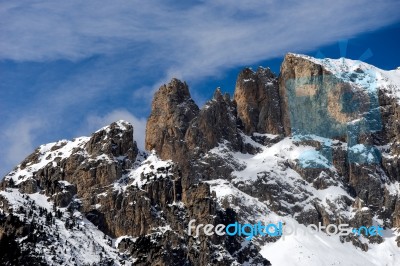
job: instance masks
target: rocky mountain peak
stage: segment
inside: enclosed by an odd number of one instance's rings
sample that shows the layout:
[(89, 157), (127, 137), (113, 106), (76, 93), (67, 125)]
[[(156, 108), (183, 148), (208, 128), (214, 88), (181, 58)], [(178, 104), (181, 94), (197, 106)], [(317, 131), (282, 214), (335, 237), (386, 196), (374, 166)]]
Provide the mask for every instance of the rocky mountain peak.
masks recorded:
[(276, 76), (269, 67), (265, 67), (259, 66), (257, 69), (256, 74), (257, 72), (259, 76), (262, 76), (268, 79), (268, 78), (271, 79), (271, 80), (276, 78)]
[(223, 96), (220, 88), (218, 87), (215, 91), (213, 97), (214, 100), (219, 101), (224, 100), (224, 96)]
[(88, 153), (94, 156), (105, 154), (110, 155), (117, 157), (121, 156), (125, 156), (132, 161), (134, 161), (138, 153), (138, 149), (136, 143), (133, 139), (133, 127), (130, 123), (123, 120), (119, 120), (95, 132), (85, 146)]
[(238, 116), (243, 124), (245, 134), (251, 134), (255, 132), (262, 133), (280, 134), (282, 132), (280, 108), (280, 96), (278, 90), (277, 78), (269, 68), (260, 68), (255, 72), (248, 68), (241, 71), (237, 79), (234, 95), (234, 100), (237, 105)]
[(198, 114), (199, 108), (191, 98), (187, 84), (179, 80), (174, 78), (170, 83), (162, 85), (156, 93), (153, 99), (151, 113), (147, 122), (146, 129), (146, 136), (145, 147), (149, 150), (155, 150), (160, 157), (164, 159), (178, 159), (184, 156), (184, 147), (183, 140), (190, 121)]
[[(190, 98), (190, 95), (188, 85), (180, 80), (176, 78), (172, 78), (170, 82), (168, 84), (161, 86), (158, 93), (162, 95), (168, 95), (170, 99), (175, 101), (178, 102), (182, 102)], [(155, 95), (156, 99), (157, 95)]]

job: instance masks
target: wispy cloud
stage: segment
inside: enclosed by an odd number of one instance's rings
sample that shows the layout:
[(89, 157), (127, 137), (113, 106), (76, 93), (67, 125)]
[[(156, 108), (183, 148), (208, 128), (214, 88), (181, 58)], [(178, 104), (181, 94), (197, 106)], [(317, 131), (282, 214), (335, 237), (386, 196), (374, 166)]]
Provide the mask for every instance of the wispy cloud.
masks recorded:
[[(1, 138), (7, 141), (2, 145), (3, 147), (0, 151), (0, 156), (5, 159), (4, 165), (9, 165), (14, 164), (31, 153), (35, 147), (35, 143), (38, 136), (42, 133), (41, 128), (45, 127), (45, 122), (37, 117), (25, 117), (20, 119), (10, 126), (2, 131)], [(1, 172), (6, 171), (12, 169), (2, 169)]]
[[(3, 156), (0, 160), (0, 167), (7, 168), (21, 159), (42, 141), (52, 140), (76, 134), (73, 128), (81, 128), (83, 134), (88, 134), (96, 125), (101, 126), (112, 119), (124, 118), (137, 124), (140, 132), (145, 114), (141, 109), (149, 103), (154, 90), (173, 77), (199, 82), (208, 77), (216, 76), (228, 69), (257, 62), (282, 55), (289, 51), (306, 51), (337, 40), (382, 27), (399, 20), (400, 1), (383, 0), (372, 3), (368, 0), (276, 1), (245, 0), (241, 1), (226, 0), (178, 2), (170, 0), (132, 1), (102, 1), (88, 0), (54, 1), (50, 0), (34, 1), (22, 0), (18, 1), (0, 1), (0, 64), (8, 61), (21, 65), (36, 62), (45, 66), (51, 62), (66, 61), (73, 62), (74, 69), (60, 69), (63, 78), (49, 85), (45, 79), (36, 82), (33, 98), (21, 104), (18, 94), (9, 93), (9, 98), (0, 98), (0, 106), (11, 109), (8, 113), (2, 109), (3, 121), (0, 125), (0, 131), (11, 133), (1, 135), (0, 142), (3, 146)], [(206, 97), (199, 91), (193, 91), (194, 97), (202, 100)], [(35, 136), (36, 132), (46, 130), (47, 137)], [(6, 88), (1, 90), (26, 90), (26, 87)], [(122, 97), (126, 102), (121, 106), (121, 101), (115, 101), (115, 97)], [(96, 114), (86, 121), (87, 114)], [(21, 139), (18, 144), (18, 133)]]
[(59, 59), (77, 60), (97, 54), (111, 54), (122, 50), (133, 49), (138, 51), (134, 59), (139, 66), (148, 66), (161, 67), (172, 73), (180, 73), (185, 76), (211, 75), (215, 70), (233, 65), (244, 64), (278, 55), (293, 49), (309, 49), (334, 40), (377, 28), (399, 19), (400, 2), (384, 0), (372, 3), (368, 0), (310, 1), (261, 1), (257, 0), (237, 1), (201, 1), (189, 6), (181, 6), (173, 1), (92, 1), (21, 1), (5, 4), (0, 10), (2, 21), (0, 31), (0, 58), (39, 61)]

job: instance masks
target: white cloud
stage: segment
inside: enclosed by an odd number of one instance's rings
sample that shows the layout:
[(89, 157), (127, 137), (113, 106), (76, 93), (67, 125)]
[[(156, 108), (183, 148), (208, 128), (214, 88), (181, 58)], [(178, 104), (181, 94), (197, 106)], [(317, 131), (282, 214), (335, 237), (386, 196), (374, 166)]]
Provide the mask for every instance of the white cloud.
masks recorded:
[(27, 118), (22, 118), (15, 122), (8, 125), (8, 126), (2, 133), (2, 138), (7, 139), (7, 143), (4, 144), (1, 153), (3, 163), (0, 175), (4, 175), (6, 170), (7, 171), (12, 169), (7, 169), (7, 166), (16, 164), (20, 161), (36, 148), (35, 145), (35, 139), (43, 132), (42, 130), (45, 125), (43, 121), (38, 118), (32, 117), (25, 117)]
[(137, 144), (140, 149), (144, 150), (144, 146), (146, 123), (146, 118), (138, 118), (132, 114), (128, 111), (123, 109), (119, 109), (111, 112), (103, 116), (93, 115), (89, 115), (87, 118), (87, 122), (84, 129), (80, 130), (85, 134), (89, 134), (96, 131), (100, 128), (110, 124), (121, 119), (131, 123), (134, 128), (134, 138)]
[(58, 59), (77, 60), (97, 54), (112, 54), (119, 51), (132, 50), (137, 51), (133, 59), (140, 68), (151, 67), (163, 68), (166, 74), (178, 73), (186, 79), (211, 75), (217, 70), (250, 63), (278, 56), (288, 51), (311, 49), (330, 42), (384, 26), (400, 19), (398, 12), (400, 5), (398, 1), (384, 0), (372, 3), (367, 0), (310, 1), (263, 1), (257, 0), (237, 1), (229, 0), (199, 1), (190, 6), (180, 6), (172, 1), (84, 1), (59, 1), (39, 1), (41, 2), (21, 1), (4, 4), (0, 10), (0, 58), (15, 60), (27, 60), (40, 61)]
[[(369, 0), (339, 1), (322, 0), (317, 3), (311, 0), (299, 1), (265, 1), (255, 0), (235, 1), (231, 0), (195, 1), (190, 4), (178, 4), (173, 1), (127, 1), (117, 0), (100, 2), (92, 0), (83, 1), (73, 0), (64, 2), (46, 0), (37, 2), (23, 1), (4, 3), (0, 7), (0, 59), (44, 62), (57, 59), (78, 60), (97, 55), (104, 55), (108, 58), (107, 64), (96, 65), (94, 69), (85, 69), (56, 90), (51, 92), (52, 104), (57, 104), (56, 111), (82, 100), (92, 99), (109, 86), (126, 79), (127, 75), (136, 75), (137, 79), (148, 80), (151, 72), (160, 71), (159, 75), (144, 87), (135, 89), (133, 93), (134, 99), (143, 99), (149, 102), (155, 90), (173, 77), (192, 81), (218, 75), (225, 70), (234, 67), (252, 64), (266, 59), (280, 56), (289, 51), (296, 52), (311, 50), (322, 45), (381, 27), (399, 20), (400, 1), (381, 0), (372, 4)], [(120, 55), (117, 60), (111, 59), (116, 54)]]

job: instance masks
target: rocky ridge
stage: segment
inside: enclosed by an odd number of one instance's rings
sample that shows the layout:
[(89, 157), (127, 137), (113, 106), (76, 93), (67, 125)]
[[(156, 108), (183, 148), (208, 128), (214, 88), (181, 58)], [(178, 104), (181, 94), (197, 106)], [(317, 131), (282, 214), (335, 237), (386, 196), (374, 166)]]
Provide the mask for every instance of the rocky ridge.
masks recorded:
[[(267, 68), (260, 68), (255, 72), (248, 68), (239, 73), (233, 99), (217, 89), (212, 99), (200, 108), (192, 101), (187, 84), (176, 79), (160, 87), (154, 97), (146, 129), (146, 148), (150, 153), (138, 150), (133, 137), (133, 126), (124, 121), (118, 121), (86, 137), (43, 145), (6, 176), (1, 184), (0, 198), (2, 209), (0, 229), (0, 244), (13, 247), (16, 255), (4, 257), (2, 262), (18, 261), (21, 265), (32, 259), (44, 264), (59, 264), (68, 263), (85, 264), (184, 265), (267, 265), (279, 259), (272, 249), (283, 242), (278, 238), (256, 238), (246, 242), (243, 237), (207, 237), (202, 234), (197, 238), (186, 234), (188, 222), (193, 218), (198, 223), (227, 224), (236, 221), (254, 223), (262, 220), (280, 221), (296, 225), (349, 223), (352, 227), (376, 224), (383, 226), (388, 232), (389, 238), (357, 236), (339, 239), (343, 244), (352, 243), (354, 252), (372, 253), (400, 243), (397, 230), (400, 225), (399, 153), (400, 155), (399, 90), (393, 72), (380, 70), (361, 62), (346, 59), (332, 60), (321, 60), (289, 53), (282, 64), (280, 76), (276, 76)], [(79, 250), (73, 249), (76, 244), (82, 246)], [(72, 242), (70, 235), (80, 243)], [(358, 107), (347, 110), (347, 106)]]

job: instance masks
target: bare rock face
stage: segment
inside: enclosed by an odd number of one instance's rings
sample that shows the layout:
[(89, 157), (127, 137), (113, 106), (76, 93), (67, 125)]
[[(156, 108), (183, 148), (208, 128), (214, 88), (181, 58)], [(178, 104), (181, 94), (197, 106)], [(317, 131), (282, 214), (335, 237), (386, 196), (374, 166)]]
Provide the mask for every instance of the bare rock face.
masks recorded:
[(236, 110), (234, 104), (229, 100), (229, 95), (224, 97), (219, 88), (215, 92), (212, 100), (207, 103), (201, 110), (196, 118), (192, 120), (186, 133), (185, 140), (190, 151), (197, 149), (204, 152), (213, 148), (225, 140), (228, 141), (234, 150), (241, 150), (242, 142), (237, 127)]
[[(292, 54), (287, 54), (281, 66), (279, 80), (279, 93), (281, 97), (281, 107), (282, 121), (285, 135), (289, 135), (293, 132), (291, 123), (295, 121), (291, 121), (290, 112), (296, 112), (291, 105), (290, 96), (288, 93), (295, 82), (309, 83), (313, 83), (313, 84), (298, 91), (299, 96), (312, 96), (318, 93), (317, 79), (321, 78), (323, 79), (324, 75), (329, 75), (330, 73), (325, 70), (322, 66), (305, 59)], [(316, 83), (313, 82), (315, 79)]]
[[(400, 106), (396, 100), (389, 97), (382, 91), (379, 95), (379, 103), (381, 107), (382, 121), (382, 131), (374, 135), (379, 145), (384, 145), (390, 142), (390, 148), (387, 150), (394, 154), (400, 154), (400, 123), (397, 122), (400, 121)], [(382, 161), (385, 171), (392, 181), (400, 181), (400, 160), (394, 156), (383, 156)]]
[[(396, 99), (387, 96), (384, 91), (380, 91), (379, 96), (379, 102), (382, 121), (382, 131), (373, 134), (373, 138), (376, 144), (388, 147), (381, 158), (381, 162), (383, 170), (391, 182), (396, 182), (400, 181), (400, 162), (399, 158), (400, 150), (400, 122), (400, 106)], [(400, 195), (391, 193), (385, 189), (383, 196), (379, 201), (383, 201), (383, 209), (379, 215), (383, 218), (389, 220), (388, 226), (400, 227)], [(397, 238), (398, 245), (400, 248), (400, 238)], [(382, 192), (382, 189), (378, 190)]]
[(38, 188), (37, 187), (37, 183), (35, 179), (32, 178), (25, 181), (20, 184), (19, 189), (22, 192), (20, 193), (25, 193), (29, 194), (36, 193)]
[(243, 131), (247, 134), (251, 134), (254, 132), (262, 133), (279, 134), (283, 133), (281, 122), (280, 99), (277, 78), (271, 71), (269, 68), (260, 68), (255, 72), (248, 68), (244, 69), (238, 76), (234, 95), (234, 101), (236, 102), (238, 115), (242, 122), (244, 127)]
[(175, 161), (180, 161), (185, 159), (186, 148), (183, 141), (191, 120), (196, 117), (199, 111), (198, 107), (191, 98), (187, 84), (182, 82), (177, 79), (172, 79), (171, 82), (166, 85), (161, 86), (155, 95), (152, 104), (152, 110), (146, 126), (146, 135), (145, 146), (147, 150), (155, 150), (162, 159), (172, 159)]

